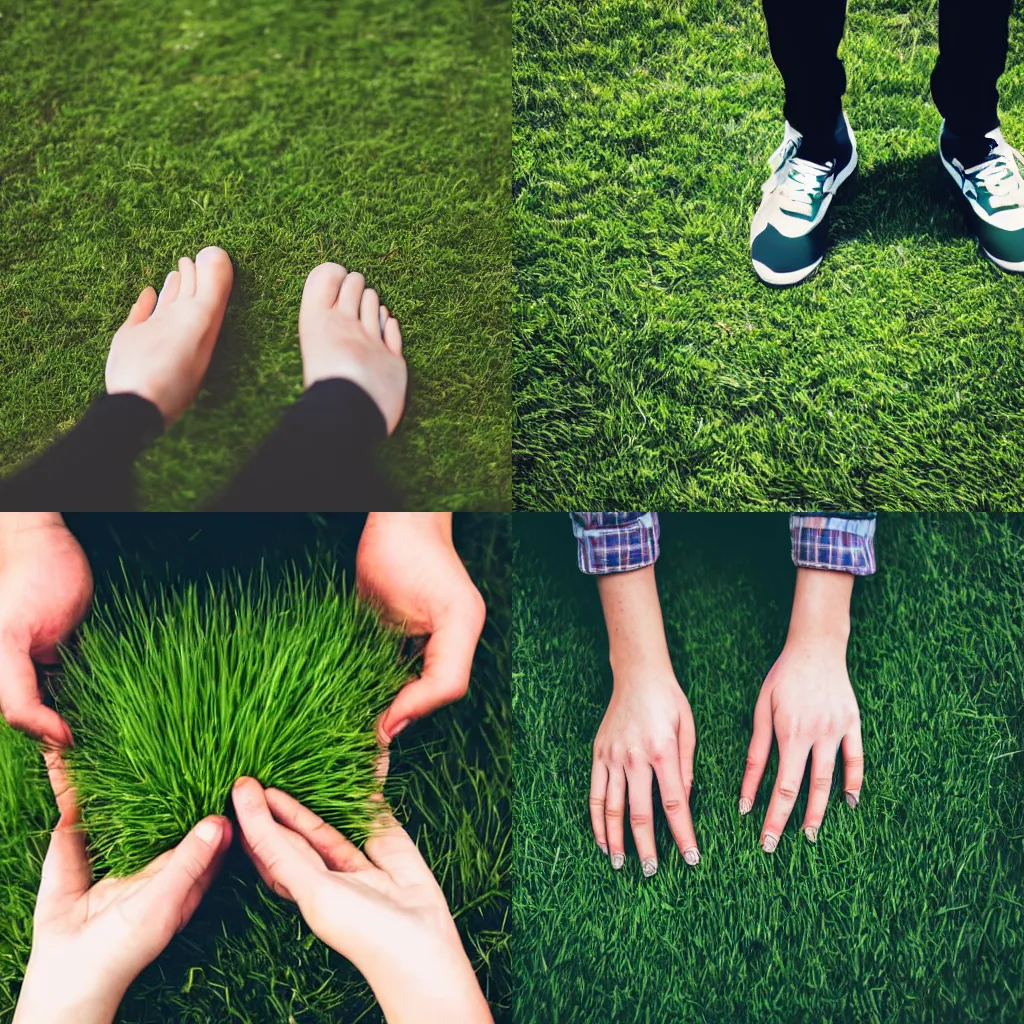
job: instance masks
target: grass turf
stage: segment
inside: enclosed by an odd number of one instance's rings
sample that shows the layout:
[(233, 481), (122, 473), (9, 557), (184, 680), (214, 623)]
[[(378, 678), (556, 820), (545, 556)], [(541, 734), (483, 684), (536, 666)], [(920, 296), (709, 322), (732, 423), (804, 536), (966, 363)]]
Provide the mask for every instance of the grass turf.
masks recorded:
[(210, 374), (197, 406), (140, 460), (140, 478), (145, 508), (190, 509), (214, 496), (302, 391), (296, 319), (304, 277), (314, 265), (330, 259), (362, 271), (403, 325), (412, 384), (406, 419), (382, 457), (410, 508), (499, 509), (511, 505), (509, 293), (510, 11), (505, 0), (416, 0), (230, 4), (222, 0), (168, 0), (140, 5), (119, 0), (41, 5), (25, 0), (0, 0), (0, 377), (0, 470), (7, 471), (74, 423), (101, 389), (108, 342), (143, 286), (158, 286), (179, 257), (216, 242), (236, 261), (236, 286)]
[(784, 641), (792, 588), (785, 520), (778, 516), (663, 516), (659, 584), (676, 674), (694, 709), (698, 738), (693, 809), (703, 860), (697, 869), (687, 868), (659, 820), (660, 871), (647, 882), (631, 847), (624, 870), (616, 874), (594, 845), (587, 812), (591, 745), (609, 695), (606, 641), (593, 581), (577, 573), (568, 519), (561, 516), (516, 516), (513, 706), (516, 752), (513, 776), (516, 877), (513, 928), (517, 1019), (545, 1022), (804, 1022), (1013, 1022), (1024, 1015), (1024, 803), (1024, 521), (962, 515), (881, 517), (878, 532), (879, 574), (856, 584), (849, 663), (863, 718), (866, 776), (861, 805), (851, 813), (836, 786), (815, 846), (798, 834), (807, 784), (774, 856), (762, 854), (757, 842), (774, 774), (774, 755), (751, 816), (739, 819), (736, 804), (758, 687)]
[(289, 567), (274, 580), (264, 572), (250, 579), (230, 575), (200, 587), (119, 589), (115, 583), (110, 599), (87, 619), (78, 633), (77, 655), (66, 652), (64, 680), (58, 705), (77, 740), (67, 757), (70, 782), (75, 786), (97, 871), (122, 876), (136, 873), (177, 842), (205, 815), (224, 813), (234, 781), (245, 775), (289, 793), (355, 842), (366, 840), (376, 816), (373, 795), (378, 792), (376, 720), (410, 676), (409, 666), (400, 659), (401, 635), (382, 626), (374, 610), (337, 585), (334, 567), (321, 563), (304, 572)]
[[(960, 219), (936, 152), (940, 119), (929, 99), (929, 76), (937, 51), (935, 3), (870, 0), (852, 6), (842, 50), (850, 83), (845, 102), (860, 148), (860, 186), (834, 210), (830, 250), (815, 278), (793, 289), (772, 290), (757, 281), (749, 261), (749, 229), (782, 127), (782, 82), (770, 58), (759, 2), (605, 0), (582, 6), (563, 0), (515, 5), (513, 231), (516, 239), (514, 476), (516, 508), (643, 507), (716, 510), (830, 508), (908, 510), (1015, 509), (1024, 501), (1024, 456), (1016, 439), (1024, 426), (1024, 302), (1018, 280), (980, 258)], [(1000, 81), (1002, 126), (1011, 144), (1024, 145), (1024, 31), (1013, 18), (1008, 70)]]
[[(441, 884), (498, 1022), (510, 1020), (509, 888), (510, 652), (510, 553), (506, 516), (456, 517), (456, 543), (488, 605), (488, 621), (475, 661), (468, 698), (407, 729), (393, 747), (392, 772), (402, 777), (387, 795), (399, 801), (398, 815), (417, 842)], [(188, 1024), (263, 1024), (270, 1019), (305, 1024), (381, 1019), (369, 992), (347, 963), (310, 935), (293, 908), (266, 892), (243, 855), (234, 847), (213, 889), (204, 900), (191, 924), (131, 988), (117, 1019), (124, 1024), (153, 1024), (172, 1019)], [(337, 558), (339, 565), (351, 569), (360, 517), (166, 516), (68, 517), (101, 580), (124, 557), (134, 582), (162, 578), (169, 551), (174, 572), (196, 581), (225, 569), (246, 571), (313, 553)], [(28, 923), (38, 878), (39, 852), (33, 844), (26, 855), (25, 837), (48, 825), (45, 774), (33, 768), (32, 746), (5, 730), (0, 736), (0, 905), (15, 909), (0, 927), (0, 1021), (8, 1021), (27, 949)], [(7, 786), (7, 775), (29, 781), (25, 786)]]

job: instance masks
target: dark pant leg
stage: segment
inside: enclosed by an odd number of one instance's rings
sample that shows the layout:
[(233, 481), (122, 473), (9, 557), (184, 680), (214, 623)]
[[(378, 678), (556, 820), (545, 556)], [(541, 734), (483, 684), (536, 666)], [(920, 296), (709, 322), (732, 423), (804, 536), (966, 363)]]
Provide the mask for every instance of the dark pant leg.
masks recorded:
[(398, 506), (395, 497), (381, 479), (374, 465), (375, 449), (387, 436), (385, 419), (374, 402), (363, 390), (350, 381), (334, 379), (317, 382), (288, 410), (275, 432), (268, 438), (212, 508), (221, 511), (340, 511), (395, 510)]
[(150, 402), (132, 393), (100, 397), (70, 432), (59, 439), (42, 455), (0, 482), (0, 508), (7, 511), (50, 510), (77, 511), (131, 511), (137, 508), (133, 468), (135, 459), (147, 445), (162, 433), (164, 426), (161, 412)]
[(837, 54), (844, 30), (846, 10), (845, 0), (762, 0), (772, 57), (782, 76), (785, 87), (785, 117), (794, 128), (807, 136), (831, 135), (841, 110), (846, 81), (844, 67)]
[(1012, 0), (939, 0), (939, 42), (940, 54), (931, 78), (932, 96), (950, 131), (957, 135), (983, 135), (999, 126), (997, 82), (1005, 67)]

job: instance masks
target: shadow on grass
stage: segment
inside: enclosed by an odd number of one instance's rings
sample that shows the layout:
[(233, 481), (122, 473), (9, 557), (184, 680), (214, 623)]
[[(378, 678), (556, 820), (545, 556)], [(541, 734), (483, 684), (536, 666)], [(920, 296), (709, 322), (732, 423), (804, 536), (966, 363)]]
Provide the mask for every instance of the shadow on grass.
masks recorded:
[(829, 237), (833, 244), (853, 239), (885, 244), (926, 236), (937, 242), (951, 242), (971, 237), (957, 202), (952, 182), (935, 153), (886, 162), (857, 174), (849, 191), (843, 190), (835, 210)]

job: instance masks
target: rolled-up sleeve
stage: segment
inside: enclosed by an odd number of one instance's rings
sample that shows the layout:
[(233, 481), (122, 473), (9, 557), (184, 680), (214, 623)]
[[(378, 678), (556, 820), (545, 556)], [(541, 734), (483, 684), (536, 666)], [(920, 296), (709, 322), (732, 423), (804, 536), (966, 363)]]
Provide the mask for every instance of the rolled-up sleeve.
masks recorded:
[(790, 527), (793, 563), (798, 567), (839, 571), (861, 576), (872, 575), (876, 570), (874, 543), (876, 513), (866, 513), (827, 515), (816, 513), (791, 514)]
[(578, 548), (578, 566), (584, 573), (598, 575), (631, 571), (653, 564), (659, 556), (660, 527), (657, 512), (571, 512), (571, 517)]

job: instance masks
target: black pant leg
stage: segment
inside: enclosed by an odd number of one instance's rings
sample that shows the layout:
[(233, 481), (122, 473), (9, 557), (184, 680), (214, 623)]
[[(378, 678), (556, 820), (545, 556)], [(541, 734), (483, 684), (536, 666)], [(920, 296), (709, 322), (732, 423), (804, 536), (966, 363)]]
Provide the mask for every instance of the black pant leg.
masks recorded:
[(8, 511), (49, 510), (78, 511), (131, 511), (137, 508), (134, 475), (134, 460), (164, 429), (162, 415), (154, 404), (134, 394), (117, 394), (98, 398), (75, 427), (29, 464), (0, 482), (0, 507)]
[(387, 436), (385, 419), (373, 400), (358, 385), (346, 380), (333, 379), (317, 382), (288, 410), (275, 432), (269, 436), (212, 508), (221, 511), (343, 511), (394, 510), (399, 507), (395, 496), (381, 479), (374, 465), (375, 449)]
[(939, 0), (939, 56), (931, 78), (932, 97), (949, 130), (958, 135), (983, 135), (999, 126), (997, 81), (1005, 68), (1012, 0)]
[(808, 136), (831, 135), (842, 107), (842, 99), (846, 86), (845, 70), (837, 52), (844, 31), (846, 11), (845, 0), (762, 0), (772, 57), (782, 76), (785, 87), (785, 117), (795, 129)]

